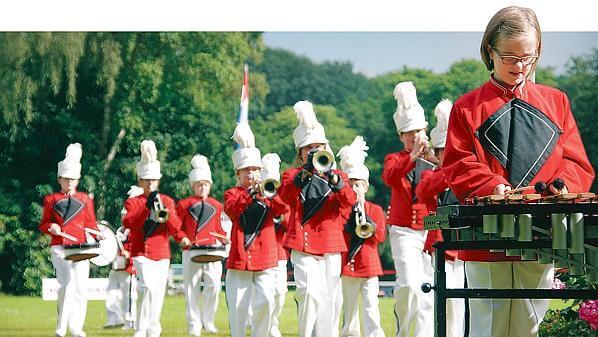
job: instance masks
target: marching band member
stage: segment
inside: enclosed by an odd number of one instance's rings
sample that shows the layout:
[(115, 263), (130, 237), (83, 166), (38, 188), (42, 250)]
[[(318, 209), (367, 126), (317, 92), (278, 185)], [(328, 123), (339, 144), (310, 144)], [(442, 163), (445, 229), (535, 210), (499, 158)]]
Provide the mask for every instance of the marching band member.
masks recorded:
[(58, 291), (56, 336), (65, 336), (68, 328), (72, 336), (81, 337), (86, 337), (83, 327), (86, 315), (87, 305), (86, 291), (85, 286), (89, 276), (89, 260), (87, 259), (76, 262), (65, 259), (65, 251), (62, 244), (79, 244), (87, 242), (85, 228), (97, 230), (93, 198), (85, 193), (76, 191), (81, 175), (81, 166), (82, 148), (79, 143), (69, 144), (66, 150), (65, 160), (58, 162), (57, 180), (61, 191), (46, 196), (39, 230), (43, 233), (51, 235), (50, 251), (52, 263), (56, 272), (56, 278), (59, 285)]
[(428, 214), (424, 203), (414, 202), (414, 187), (416, 180), (415, 174), (416, 162), (420, 157), (428, 155), (428, 139), (425, 133), (427, 125), (423, 108), (418, 102), (415, 88), (412, 82), (403, 82), (396, 85), (394, 95), (397, 100), (397, 109), (393, 116), (397, 131), (404, 147), (402, 151), (388, 154), (385, 158), (382, 178), (386, 185), (391, 188), (391, 198), (387, 220), (390, 225), (389, 234), (396, 275), (396, 285), (394, 291), (395, 302), (394, 310), (397, 321), (397, 337), (405, 337), (410, 335), (411, 326), (415, 325), (414, 337), (431, 337), (433, 333), (433, 324), (428, 323), (433, 314), (433, 295), (422, 293), (420, 286), (430, 278), (431, 263), (429, 255), (423, 253), (426, 232), (423, 228), (423, 217)]
[[(108, 284), (106, 290), (106, 302), (105, 302), (107, 322), (104, 328), (115, 328), (121, 326), (123, 330), (130, 330), (134, 328), (136, 309), (135, 301), (137, 297), (136, 294), (135, 270), (131, 260), (129, 235), (130, 230), (121, 227), (116, 230), (116, 238), (119, 242), (118, 254), (112, 265), (108, 278)], [(132, 186), (127, 193), (130, 199), (143, 194), (143, 188), (136, 186)], [(122, 213), (123, 217), (125, 213), (124, 207)]]
[[(384, 212), (380, 206), (365, 200), (369, 184), (369, 170), (364, 164), (368, 148), (365, 142), (361, 136), (357, 136), (351, 145), (343, 147), (339, 152), (341, 169), (348, 175), (350, 185), (357, 194), (357, 202), (345, 227), (344, 237), (348, 247), (348, 252), (342, 252), (342, 272), (343, 308), (344, 316), (341, 337), (360, 336), (360, 326), (358, 310), (359, 297), (361, 293), (362, 301), (361, 315), (363, 319), (363, 329), (365, 337), (385, 337), (384, 332), (380, 324), (380, 314), (378, 304), (379, 283), (378, 276), (383, 274), (378, 247), (386, 238), (386, 229)], [(361, 231), (366, 226), (367, 230)]]
[(152, 140), (144, 140), (141, 144), (141, 160), (137, 163), (136, 170), (138, 178), (138, 185), (144, 189), (143, 194), (125, 201), (124, 206), (126, 213), (123, 218), (124, 227), (130, 229), (131, 253), (138, 280), (137, 291), (138, 295), (137, 316), (135, 322), (135, 332), (134, 337), (155, 337), (160, 336), (161, 330), (160, 317), (165, 293), (170, 261), (170, 247), (168, 236), (172, 236), (184, 246), (190, 246), (190, 241), (181, 230), (181, 221), (175, 210), (175, 202), (171, 197), (158, 192), (161, 175), (160, 168), (160, 163), (157, 159), (157, 150), (155, 144)]
[[(297, 150), (297, 163), (302, 166), (286, 170), (283, 174), (282, 184), (279, 192), (283, 200), (291, 208), (285, 245), (291, 252), (291, 261), (294, 266), (294, 277), (297, 285), (295, 296), (298, 306), (298, 328), (300, 337), (310, 337), (315, 328), (317, 336), (337, 336), (340, 321), (341, 287), (340, 279), (341, 267), (341, 253), (347, 251), (343, 235), (343, 227), (355, 201), (355, 193), (348, 184), (345, 174), (330, 167), (334, 159), (331, 153), (321, 156), (328, 144), (323, 126), (317, 120), (311, 103), (307, 101), (301, 101), (293, 105), (300, 123), (293, 133), (294, 143)], [(313, 161), (317, 151), (320, 160), (329, 163), (315, 169)]]
[[(415, 193), (418, 200), (426, 203), (428, 211), (433, 212), (439, 206), (458, 204), (458, 200), (448, 187), (446, 176), (442, 168), (449, 115), (453, 104), (447, 99), (443, 99), (437, 105), (434, 111), (437, 122), (436, 127), (432, 129), (430, 135), (432, 146), (440, 166), (434, 170), (426, 170), (421, 173), (421, 181), (417, 184)], [(465, 330), (464, 316), (465, 312), (464, 300), (456, 298), (447, 299), (446, 308), (446, 337), (463, 337)], [(446, 251), (445, 270), (446, 288), (464, 288), (464, 262), (458, 258), (458, 251)], [(428, 231), (427, 239), (424, 245), (424, 251), (431, 255), (434, 267), (438, 262), (433, 253), (435, 249), (433, 245), (438, 241), (442, 241), (442, 235), (441, 230)]]
[[(538, 182), (554, 182), (558, 177), (565, 181), (565, 186), (549, 184), (548, 194), (588, 191), (594, 177), (594, 171), (587, 157), (566, 95), (559, 90), (530, 81), (542, 49), (542, 37), (537, 17), (530, 8), (508, 7), (500, 10), (490, 19), (483, 36), (480, 48), (482, 59), (491, 74), (488, 82), (459, 98), (452, 107), (444, 156), (444, 167), (450, 187), (460, 200), (470, 197), (504, 193), (510, 189), (533, 185)], [(539, 326), (547, 309), (548, 300), (508, 299), (470, 299), (470, 337), (537, 336)], [(462, 251), (468, 285), (473, 288), (550, 288), (554, 267), (531, 261), (519, 261), (519, 257), (507, 257), (501, 253), (482, 251)]]
[[(211, 170), (206, 157), (202, 155), (197, 155), (192, 158), (191, 163), (193, 168), (189, 174), (189, 179), (194, 195), (180, 201), (177, 205), (177, 212), (182, 221), (182, 229), (193, 244), (210, 245), (220, 245), (227, 244), (226, 233), (221, 226), (222, 204), (209, 196), (212, 184)], [(211, 333), (219, 332), (215, 325), (215, 317), (218, 306), (223, 265), (221, 261), (198, 263), (191, 261), (189, 248), (185, 247), (182, 253), (183, 272), (186, 306), (186, 317), (189, 327), (189, 334), (193, 336), (200, 336), (202, 328)], [(200, 299), (202, 303), (201, 310), (199, 303)]]
[(231, 249), (227, 263), (226, 286), (226, 297), (228, 309), (231, 337), (245, 336), (248, 306), (252, 305), (251, 336), (268, 336), (274, 308), (274, 268), (277, 264), (277, 252), (273, 218), (284, 213), (285, 207), (277, 194), (266, 196), (261, 186), (260, 174), (262, 163), (259, 149), (255, 147), (255, 140), (248, 123), (239, 123), (233, 136), (240, 146), (232, 155), (233, 164), (238, 180), (238, 185), (224, 192), (224, 209), (233, 222), (231, 233)]
[[(277, 266), (273, 268), (275, 281), (274, 306), (272, 317), (272, 323), (268, 337), (281, 337), (279, 318), (283, 310), (288, 290), (287, 285), (287, 268), (288, 252), (284, 245), (284, 240), (286, 235), (289, 212), (288, 207), (285, 206), (285, 212), (279, 216), (273, 219), (274, 223), (277, 247), (277, 253), (278, 261)], [(271, 179), (280, 183), (280, 164), (281, 160), (277, 153), (269, 153), (263, 156), (262, 161), (264, 169), (262, 172), (262, 180)]]

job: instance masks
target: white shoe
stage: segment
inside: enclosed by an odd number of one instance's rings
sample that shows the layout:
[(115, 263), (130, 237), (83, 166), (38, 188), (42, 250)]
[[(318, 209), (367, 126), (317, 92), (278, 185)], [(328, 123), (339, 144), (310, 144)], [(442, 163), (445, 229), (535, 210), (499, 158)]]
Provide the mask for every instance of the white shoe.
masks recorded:
[(199, 337), (201, 336), (201, 331), (197, 332), (198, 331), (191, 331), (193, 332), (189, 332), (189, 334), (190, 336)]
[(206, 331), (210, 333), (214, 333), (214, 334), (219, 332), (219, 331), (216, 327), (216, 326), (212, 324), (212, 325), (203, 326)]

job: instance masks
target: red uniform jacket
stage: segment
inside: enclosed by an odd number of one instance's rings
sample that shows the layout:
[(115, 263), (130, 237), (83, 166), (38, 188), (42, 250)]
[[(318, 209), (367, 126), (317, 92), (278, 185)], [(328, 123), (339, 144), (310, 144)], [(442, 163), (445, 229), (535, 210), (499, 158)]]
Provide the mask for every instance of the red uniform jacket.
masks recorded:
[[(199, 232), (195, 231), (197, 230), (198, 223), (189, 211), (190, 208), (203, 200), (197, 196), (191, 196), (178, 202), (176, 207), (177, 213), (182, 222), (182, 230), (187, 238), (189, 238), (192, 242), (201, 245), (213, 245), (222, 240), (210, 234), (210, 232), (214, 232), (226, 237), (226, 233), (221, 226), (222, 204), (213, 198), (209, 197), (204, 201), (212, 206), (213, 206), (216, 211), (208, 222), (203, 226)], [(187, 246), (183, 249), (189, 249)]]
[(411, 228), (417, 230), (424, 230), (423, 217), (429, 214), (424, 203), (419, 203), (413, 204), (413, 196), (412, 187), (406, 176), (411, 170), (415, 168), (415, 163), (411, 162), (409, 152), (404, 151), (389, 154), (385, 156), (382, 177), (385, 184), (391, 188), (391, 200), (388, 209), (388, 213), (387, 224)]
[(288, 250), (284, 246), (284, 240), (286, 239), (286, 235), (288, 228), (288, 224), (290, 215), (290, 211), (289, 207), (285, 205), (285, 210), (282, 222), (277, 226), (275, 226), (276, 230), (275, 230), (277, 245), (277, 255), (279, 261), (283, 260), (287, 260), (289, 256)]
[(340, 191), (330, 193), (322, 206), (306, 223), (302, 225), (303, 205), (300, 199), (301, 188), (295, 185), (293, 179), (303, 168), (290, 168), (283, 173), (282, 182), (279, 192), (282, 199), (291, 209), (289, 218), (287, 235), (284, 246), (288, 248), (314, 255), (322, 255), (326, 253), (338, 253), (347, 251), (347, 247), (343, 236), (344, 226), (353, 205), (356, 201), (355, 193), (349, 185), (346, 174), (338, 170), (333, 170), (344, 180), (345, 185)]
[[(60, 205), (68, 201), (68, 197), (65, 193), (58, 192), (45, 196), (42, 218), (39, 226), (39, 230), (52, 236), (50, 245), (56, 245), (86, 243), (86, 237), (84, 228), (88, 228), (98, 230), (97, 226), (93, 201), (86, 193), (81, 192), (77, 192), (72, 196), (70, 209), (74, 210), (73, 214), (68, 214), (65, 220), (59, 212)], [(62, 227), (61, 231), (77, 238), (76, 242), (64, 238), (60, 236), (51, 235), (48, 231), (52, 223), (56, 223)]]
[(276, 238), (274, 228), (273, 217), (283, 214), (285, 210), (285, 206), (278, 196), (263, 201), (269, 209), (259, 234), (250, 246), (245, 250), (245, 236), (240, 219), (247, 207), (253, 203), (253, 199), (250, 195), (247, 188), (240, 186), (236, 186), (224, 192), (224, 210), (232, 220), (231, 239), (231, 247), (226, 267), (230, 269), (254, 271), (259, 271), (274, 267), (277, 265), (278, 258), (276, 246)]
[[(512, 91), (502, 86), (492, 76), (489, 82), (459, 98), (453, 106), (449, 122), (447, 141), (444, 156), (444, 166), (449, 185), (457, 197), (462, 201), (468, 197), (489, 195), (498, 184), (508, 184), (508, 174), (505, 168), (488, 152), (483, 148), (475, 134), (479, 126), (500, 107), (515, 97), (522, 99), (542, 111), (562, 132), (554, 150), (529, 185), (540, 181), (549, 182), (559, 177), (564, 180), (570, 193), (588, 191), (594, 178), (594, 171), (586, 155), (576, 123), (571, 112), (567, 96), (559, 90), (527, 81)], [(468, 251), (463, 254), (463, 260), (488, 261), (504, 260), (504, 255), (499, 253)], [(532, 134), (529, 141), (533, 141)]]
[[(345, 276), (366, 278), (381, 275), (383, 275), (378, 249), (378, 245), (386, 240), (386, 233), (385, 216), (381, 207), (367, 200), (364, 206), (366, 214), (376, 223), (376, 229), (374, 235), (364, 241), (362, 246), (353, 259), (349, 260), (347, 251), (342, 253), (342, 268), (341, 275)], [(349, 245), (351, 236), (355, 233), (347, 233), (345, 230), (344, 235), (347, 245)]]
[[(418, 200), (425, 203), (428, 211), (435, 212), (438, 204), (437, 197), (438, 194), (446, 190), (448, 187), (444, 170), (439, 168), (433, 171), (429, 170), (423, 171), (421, 175), (421, 179), (416, 188), (416, 196)], [(443, 241), (441, 230), (428, 230), (427, 237), (424, 247), (424, 251), (427, 251), (431, 253), (435, 250), (432, 245), (439, 241)], [(458, 251), (446, 251), (446, 257), (450, 260), (454, 260), (458, 255)]]
[(150, 210), (146, 207), (147, 197), (143, 195), (127, 199), (124, 205), (126, 212), (123, 218), (123, 225), (131, 231), (129, 235), (131, 256), (144, 256), (153, 260), (169, 259), (171, 255), (168, 235), (171, 235), (178, 243), (185, 236), (181, 229), (181, 221), (176, 212), (174, 200), (170, 197), (160, 193), (159, 195), (165, 207), (168, 209), (169, 215), (167, 222), (163, 224), (159, 224), (156, 230), (144, 241), (144, 223), (150, 214)]

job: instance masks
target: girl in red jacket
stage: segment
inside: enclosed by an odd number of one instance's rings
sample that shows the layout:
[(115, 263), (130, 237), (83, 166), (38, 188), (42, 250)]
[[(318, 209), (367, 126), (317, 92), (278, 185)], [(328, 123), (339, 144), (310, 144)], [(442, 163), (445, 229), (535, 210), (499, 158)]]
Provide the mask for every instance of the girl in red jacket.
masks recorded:
[[(221, 203), (209, 196), (212, 183), (212, 177), (207, 158), (202, 155), (197, 155), (192, 158), (191, 163), (193, 168), (189, 174), (189, 179), (194, 195), (177, 202), (177, 213), (182, 221), (182, 230), (192, 243), (201, 246), (213, 246), (223, 249), (219, 253), (224, 253), (224, 244), (227, 244), (226, 234), (221, 225), (222, 207)], [(222, 261), (199, 263), (192, 261), (189, 247), (185, 247), (182, 252), (183, 276), (186, 305), (186, 316), (189, 334), (193, 336), (200, 336), (202, 328), (211, 333), (218, 333), (215, 321), (221, 287), (222, 267)], [(199, 303), (200, 299), (202, 303), (201, 309)]]
[(408, 337), (413, 325), (415, 337), (433, 337), (433, 326), (429, 320), (433, 313), (433, 295), (421, 292), (421, 283), (431, 281), (431, 258), (423, 252), (426, 233), (423, 228), (423, 218), (427, 213), (425, 204), (414, 201), (416, 178), (416, 163), (421, 157), (428, 156), (428, 139), (425, 133), (427, 125), (423, 109), (417, 100), (416, 91), (412, 82), (401, 82), (395, 87), (394, 94), (397, 101), (397, 110), (393, 117), (400, 139), (404, 147), (402, 151), (385, 155), (382, 179), (391, 189), (391, 197), (387, 220), (392, 253), (395, 266), (396, 280), (394, 295), (396, 301), (394, 309), (397, 320), (397, 337)]
[(224, 209), (232, 221), (230, 254), (227, 263), (226, 286), (226, 297), (228, 308), (231, 337), (244, 337), (248, 315), (248, 307), (252, 305), (251, 336), (268, 336), (270, 331), (274, 306), (274, 293), (275, 273), (274, 269), (277, 265), (277, 247), (273, 219), (285, 212), (285, 206), (278, 195), (264, 195), (260, 186), (261, 181), (260, 177), (262, 165), (259, 149), (255, 147), (255, 141), (248, 123), (239, 123), (236, 129), (234, 137), (240, 147), (233, 152), (232, 158), (238, 181), (238, 185), (224, 192)]
[[(444, 162), (445, 170), (450, 187), (460, 200), (470, 197), (504, 193), (508, 190), (544, 182), (549, 183), (560, 177), (567, 184), (560, 189), (551, 184), (547, 194), (588, 191), (594, 178), (594, 171), (588, 160), (566, 95), (559, 90), (530, 81), (542, 49), (541, 31), (535, 14), (530, 8), (508, 7), (497, 12), (490, 20), (483, 36), (480, 48), (482, 59), (491, 73), (488, 83), (460, 97), (455, 103), (450, 116)], [(470, 299), (470, 336), (516, 337), (535, 336), (547, 308), (548, 300)], [(468, 283), (472, 288), (548, 288), (552, 282), (553, 265), (544, 265), (485, 251), (467, 251), (463, 255)]]
[[(164, 194), (157, 194), (161, 176), (160, 163), (157, 159), (157, 150), (154, 142), (150, 140), (144, 140), (141, 144), (141, 159), (137, 164), (136, 168), (138, 179), (138, 184), (143, 190), (143, 194), (126, 200), (124, 206), (126, 213), (123, 218), (123, 225), (130, 230), (130, 251), (138, 280), (137, 285), (138, 303), (134, 337), (158, 337), (161, 333), (160, 317), (165, 293), (170, 261), (170, 250), (169, 235), (173, 237), (184, 246), (190, 245), (190, 241), (181, 230), (181, 221), (175, 210), (175, 203), (172, 198)], [(156, 215), (156, 207), (167, 210), (168, 214), (167, 219), (159, 219)]]
[(312, 161), (315, 151), (324, 151), (328, 144), (323, 127), (317, 120), (311, 102), (301, 101), (294, 104), (300, 123), (293, 133), (298, 163), (303, 166), (288, 169), (283, 173), (282, 184), (279, 191), (282, 199), (291, 208), (285, 245), (291, 252), (291, 261), (294, 267), (294, 278), (297, 286), (295, 296), (298, 307), (298, 328), (300, 337), (311, 337), (314, 328), (317, 336), (338, 336), (338, 332), (342, 299), (340, 279), (341, 267), (341, 253), (347, 251), (343, 235), (343, 227), (355, 201), (355, 193), (348, 184), (346, 175), (340, 171), (328, 167), (333, 161), (333, 155), (328, 151), (328, 164), (324, 163), (316, 170)]
[[(348, 176), (350, 185), (357, 194), (357, 202), (345, 226), (344, 236), (348, 247), (348, 252), (342, 253), (342, 271), (343, 309), (344, 316), (341, 336), (360, 336), (360, 324), (358, 311), (359, 295), (361, 295), (362, 303), (361, 315), (364, 323), (363, 330), (365, 337), (381, 337), (385, 336), (380, 324), (380, 314), (378, 304), (379, 283), (378, 276), (383, 274), (378, 249), (378, 245), (384, 241), (386, 237), (385, 217), (382, 208), (375, 204), (365, 200), (369, 184), (369, 171), (364, 163), (368, 147), (361, 136), (357, 136), (351, 145), (343, 147), (339, 152), (341, 168)], [(365, 235), (356, 232), (364, 224), (371, 224), (374, 228)]]
[(62, 245), (83, 244), (87, 242), (85, 228), (97, 230), (93, 199), (85, 193), (76, 191), (82, 171), (80, 161), (82, 154), (80, 143), (74, 143), (67, 147), (65, 159), (58, 164), (57, 180), (60, 186), (61, 191), (45, 196), (44, 201), (44, 207), (39, 230), (43, 233), (51, 235), (50, 251), (52, 263), (56, 272), (56, 278), (59, 285), (57, 305), (58, 313), (57, 324), (55, 332), (56, 336), (65, 336), (68, 328), (72, 335), (78, 337), (85, 337), (86, 335), (83, 329), (86, 313), (87, 301), (85, 286), (89, 276), (89, 260), (87, 259), (76, 262), (65, 259), (67, 253)]

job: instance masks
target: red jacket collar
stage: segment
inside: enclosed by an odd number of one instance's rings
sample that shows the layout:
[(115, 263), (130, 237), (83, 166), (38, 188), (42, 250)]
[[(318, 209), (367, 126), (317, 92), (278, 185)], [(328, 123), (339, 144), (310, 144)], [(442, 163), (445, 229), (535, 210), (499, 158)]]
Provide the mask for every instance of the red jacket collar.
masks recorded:
[(524, 98), (527, 94), (527, 80), (523, 82), (519, 85), (514, 87), (510, 87), (504, 83), (496, 79), (492, 73), (489, 79), (489, 83), (492, 89), (500, 95), (510, 98), (514, 98), (515, 97), (520, 98)]

